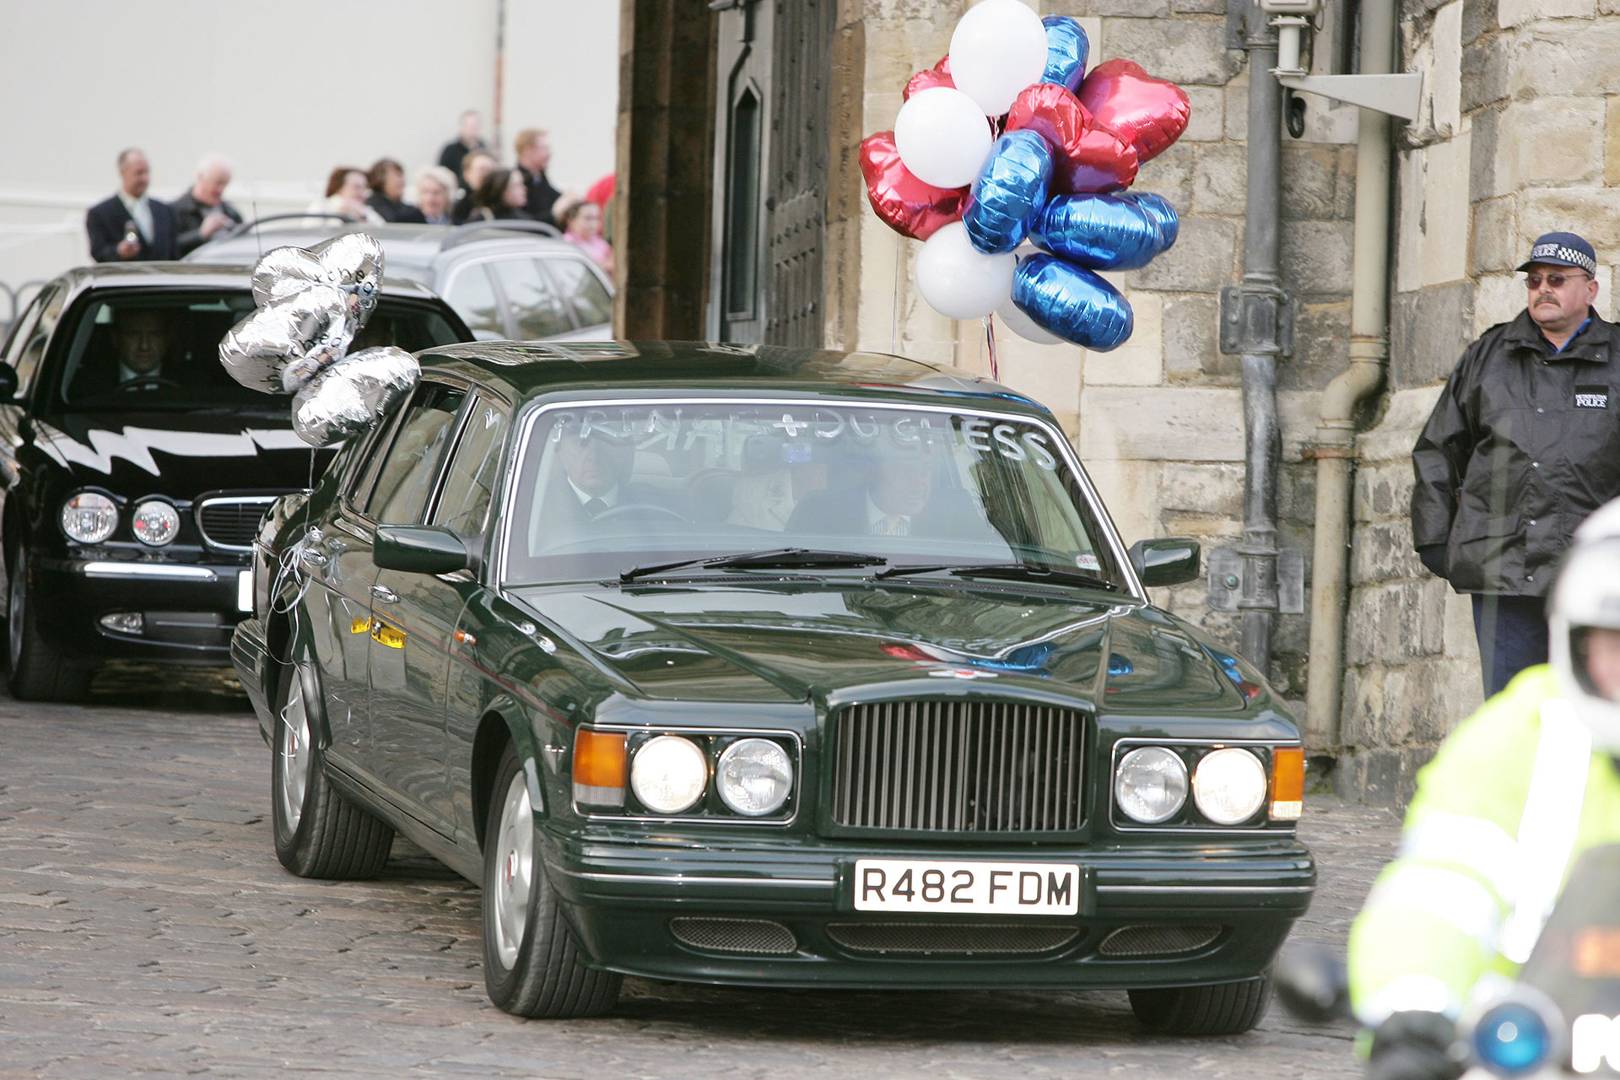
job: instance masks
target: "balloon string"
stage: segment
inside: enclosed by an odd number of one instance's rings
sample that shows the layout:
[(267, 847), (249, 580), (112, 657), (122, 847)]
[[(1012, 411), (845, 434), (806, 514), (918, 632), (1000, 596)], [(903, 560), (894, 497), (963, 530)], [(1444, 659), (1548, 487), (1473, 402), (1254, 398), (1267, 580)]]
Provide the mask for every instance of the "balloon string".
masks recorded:
[(986, 339), (986, 345), (989, 359), (990, 373), (992, 380), (999, 381), (999, 374), (995, 338), (993, 315), (985, 315), (984, 324)]
[(899, 309), (902, 273), (905, 256), (904, 236), (897, 233), (896, 238), (897, 251), (894, 274), (891, 321), (891, 354), (898, 354), (898, 335)]

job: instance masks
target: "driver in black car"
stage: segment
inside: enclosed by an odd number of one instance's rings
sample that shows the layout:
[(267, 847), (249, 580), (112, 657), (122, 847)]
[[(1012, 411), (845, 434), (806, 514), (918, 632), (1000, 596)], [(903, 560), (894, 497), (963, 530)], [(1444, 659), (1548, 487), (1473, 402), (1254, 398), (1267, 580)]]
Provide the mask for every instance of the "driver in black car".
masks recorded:
[(118, 357), (118, 366), (116, 388), (134, 388), (139, 385), (156, 386), (163, 375), (163, 363), (170, 346), (170, 330), (165, 313), (154, 309), (134, 309), (120, 312), (113, 329), (113, 338)]
[(619, 508), (649, 508), (664, 511), (668, 509), (661, 494), (648, 486), (628, 481), (634, 462), (635, 450), (632, 441), (595, 426), (587, 433), (573, 428), (562, 434), (554, 449), (562, 468), (562, 475), (551, 484), (547, 499), (547, 520), (552, 526), (576, 532), (589, 531), (588, 522)]

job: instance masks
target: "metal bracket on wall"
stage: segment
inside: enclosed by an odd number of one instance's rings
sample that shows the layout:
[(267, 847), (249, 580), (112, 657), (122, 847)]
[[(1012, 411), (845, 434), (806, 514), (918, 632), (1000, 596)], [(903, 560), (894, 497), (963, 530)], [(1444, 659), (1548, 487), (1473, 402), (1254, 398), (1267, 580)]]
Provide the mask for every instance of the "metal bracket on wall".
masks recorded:
[(1302, 552), (1287, 550), (1275, 552), (1275, 583), (1263, 581), (1266, 576), (1260, 568), (1267, 556), (1261, 553), (1233, 547), (1213, 549), (1208, 558), (1208, 604), (1215, 611), (1274, 610), (1284, 614), (1303, 614), (1305, 609), (1304, 559)]
[(1240, 285), (1223, 287), (1220, 297), (1221, 318), (1219, 347), (1222, 354), (1233, 355), (1274, 353), (1284, 358), (1292, 357), (1297, 302), (1284, 290), (1258, 290)]

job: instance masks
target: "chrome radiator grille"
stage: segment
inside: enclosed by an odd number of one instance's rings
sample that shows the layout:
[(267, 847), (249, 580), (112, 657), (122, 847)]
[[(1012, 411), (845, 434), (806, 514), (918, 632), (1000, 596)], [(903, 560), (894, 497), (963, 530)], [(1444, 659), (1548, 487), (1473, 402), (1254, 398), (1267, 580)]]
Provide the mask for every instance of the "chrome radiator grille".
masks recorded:
[(199, 503), (195, 512), (198, 527), (205, 540), (214, 547), (246, 549), (250, 548), (266, 510), (280, 496), (274, 495), (258, 496), (236, 496), (208, 498)]
[(1084, 714), (1066, 709), (1022, 703), (947, 700), (889, 702), (848, 707), (837, 715), (834, 728), (837, 740), (833, 813), (837, 825), (877, 829), (969, 832), (1052, 832), (1078, 829), (1083, 821), (1082, 773)]

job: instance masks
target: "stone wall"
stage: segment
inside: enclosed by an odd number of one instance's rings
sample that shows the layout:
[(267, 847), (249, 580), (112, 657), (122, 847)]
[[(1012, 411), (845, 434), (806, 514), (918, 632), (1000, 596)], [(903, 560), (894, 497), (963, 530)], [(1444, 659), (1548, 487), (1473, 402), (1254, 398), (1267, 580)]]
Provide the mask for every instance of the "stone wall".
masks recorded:
[[(1051, 406), (1069, 432), (1128, 542), (1149, 536), (1192, 535), (1213, 547), (1233, 543), (1242, 529), (1243, 433), (1239, 365), (1218, 350), (1218, 292), (1239, 279), (1246, 181), (1247, 75), (1243, 52), (1230, 47), (1226, 0), (1038, 0), (1037, 11), (1078, 17), (1091, 39), (1093, 60), (1127, 57), (1187, 88), (1193, 104), (1191, 127), (1179, 143), (1143, 168), (1136, 189), (1165, 194), (1182, 214), (1182, 235), (1174, 249), (1143, 270), (1111, 276), (1133, 304), (1137, 330), (1128, 345), (1108, 354), (1032, 345), (1004, 331), (996, 336), (1000, 379)], [(1285, 285), (1300, 301), (1295, 355), (1280, 366), (1279, 405), (1282, 416), (1281, 545), (1310, 555), (1310, 524), (1314, 511), (1313, 467), (1303, 461), (1302, 445), (1314, 435), (1317, 394), (1347, 359), (1356, 110), (1310, 98), (1304, 139), (1283, 138), (1282, 264)], [(981, 325), (944, 320), (929, 309), (912, 286), (911, 266), (920, 245), (896, 236), (866, 211), (853, 223), (860, 237), (828, 252), (860, 287), (831, 309), (829, 343), (892, 351), (985, 372), (990, 368)], [(949, 0), (843, 0), (840, 23), (857, 24), (864, 44), (862, 134), (892, 128), (906, 78), (945, 54), (954, 25), (968, 4)], [(1304, 698), (1305, 615), (1279, 619), (1272, 672), (1285, 696)], [(1208, 612), (1202, 583), (1172, 589), (1158, 599), (1235, 646), (1236, 621)], [(1337, 29), (1330, 15), (1315, 52), (1324, 74)]]
[(1524, 288), (1513, 271), (1539, 233), (1566, 228), (1586, 235), (1599, 250), (1599, 312), (1613, 318), (1612, 275), (1620, 254), (1620, 124), (1620, 59), (1620, 3), (1608, 0), (1407, 0), (1401, 12), (1405, 68), (1425, 73), (1424, 114), (1398, 136), (1396, 239), (1389, 381), (1376, 423), (1359, 438), (1351, 599), (1339, 777), (1342, 788), (1373, 800), (1404, 801), (1436, 744), (1481, 698), (1479, 666), (1468, 600), (1425, 572), (1412, 554), (1408, 507), (1412, 482), (1410, 451), (1443, 381), (1470, 340), (1487, 327), (1515, 316), (1524, 306)]

